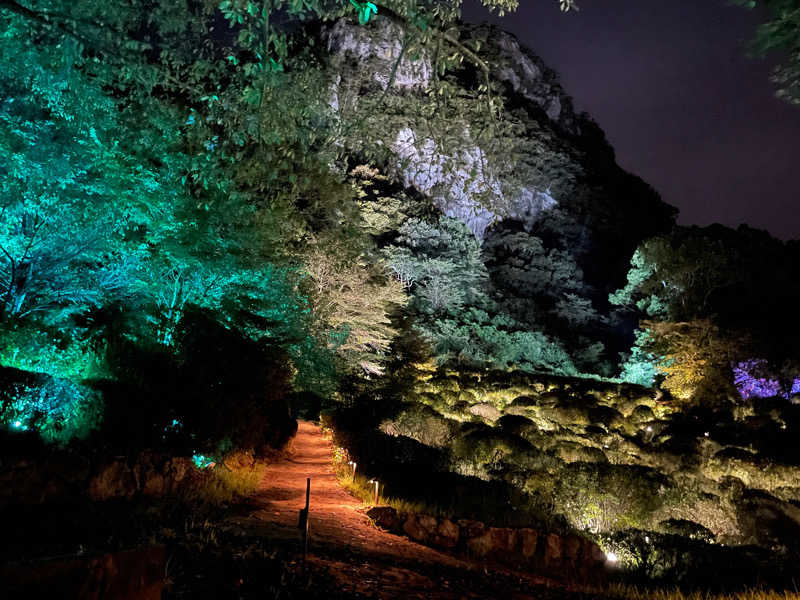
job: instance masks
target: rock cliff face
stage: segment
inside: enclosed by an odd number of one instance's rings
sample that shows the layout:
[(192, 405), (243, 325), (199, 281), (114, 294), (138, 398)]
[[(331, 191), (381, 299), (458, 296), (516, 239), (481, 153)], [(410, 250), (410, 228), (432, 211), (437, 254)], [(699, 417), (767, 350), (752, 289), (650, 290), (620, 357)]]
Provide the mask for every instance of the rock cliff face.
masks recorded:
[[(479, 325), (486, 328), (492, 318), (508, 331), (537, 332), (564, 348), (578, 372), (613, 374), (618, 354), (631, 346), (625, 335), (631, 328), (612, 322), (608, 294), (623, 285), (631, 256), (641, 240), (671, 228), (675, 214), (646, 183), (620, 169), (601, 130), (586, 114), (577, 114), (554, 72), (509, 34), (492, 27), (464, 27), (446, 32), (447, 39), (418, 42), (419, 35), (389, 17), (381, 16), (364, 27), (343, 19), (322, 31), (324, 76), (329, 83), (329, 104), (339, 147), (353, 166), (365, 163), (377, 168), (411, 197), (423, 199), (436, 212), (464, 223), (480, 243), (482, 264), (489, 283), (485, 292), (495, 305), (466, 304), (488, 315)], [(478, 50), (444, 69), (437, 68), (443, 54), (451, 54), (456, 44)]]
[(622, 171), (614, 162), (614, 154), (600, 130), (588, 116), (576, 114), (555, 73), (511, 35), (492, 27), (463, 27), (458, 34), (461, 43), (476, 48), (493, 85), (492, 110), (487, 108), (487, 98), (475, 91), (486, 79), (480, 64), (465, 59), (461, 68), (442, 77), (435, 69), (435, 54), (443, 48), (415, 47), (413, 36), (391, 18), (379, 16), (365, 28), (343, 19), (324, 31), (331, 69), (331, 106), (345, 133), (341, 142), (354, 154), (379, 158), (399, 182), (425, 195), (447, 215), (463, 220), (480, 239), (492, 238), (494, 229), (511, 220), (531, 235), (537, 235), (554, 212), (560, 223), (549, 244), (568, 247), (577, 256), (590, 285), (610, 288), (620, 281), (632, 252), (639, 240), (669, 227), (676, 211), (660, 201), (656, 193), (639, 179)]

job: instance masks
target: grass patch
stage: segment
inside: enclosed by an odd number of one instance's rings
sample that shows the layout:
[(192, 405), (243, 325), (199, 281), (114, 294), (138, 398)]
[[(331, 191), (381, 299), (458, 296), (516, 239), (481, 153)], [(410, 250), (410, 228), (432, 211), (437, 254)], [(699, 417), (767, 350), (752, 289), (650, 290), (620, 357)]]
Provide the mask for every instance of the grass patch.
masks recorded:
[[(441, 507), (424, 502), (414, 501), (382, 494), (380, 482), (377, 504), (375, 500), (375, 490), (374, 479), (369, 478), (357, 472), (353, 478), (353, 469), (349, 452), (345, 448), (334, 446), (332, 465), (339, 484), (351, 495), (368, 506), (380, 505), (392, 507), (400, 513), (408, 513), (425, 514), (448, 518), (453, 516), (449, 511), (445, 511)], [(336, 445), (334, 431), (323, 422), (322, 427), (323, 434), (326, 438), (332, 440)]]
[(255, 460), (251, 451), (236, 451), (208, 470), (206, 479), (200, 487), (192, 492), (189, 501), (215, 506), (231, 503), (238, 498), (246, 497), (254, 493), (263, 479), (267, 464), (264, 460)]
[(622, 584), (612, 584), (607, 591), (607, 597), (620, 600), (800, 600), (800, 593), (787, 591), (755, 590), (748, 590), (727, 594), (717, 594), (701, 591), (685, 592), (675, 589), (645, 589)]

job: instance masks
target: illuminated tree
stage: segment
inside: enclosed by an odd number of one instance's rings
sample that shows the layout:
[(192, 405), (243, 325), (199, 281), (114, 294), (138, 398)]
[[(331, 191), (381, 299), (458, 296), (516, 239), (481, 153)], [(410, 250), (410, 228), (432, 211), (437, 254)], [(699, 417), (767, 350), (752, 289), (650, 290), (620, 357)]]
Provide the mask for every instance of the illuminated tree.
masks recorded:
[(792, 341), (796, 335), (793, 323), (784, 319), (798, 299), (794, 248), (761, 232), (744, 227), (735, 230), (713, 225), (708, 228), (676, 228), (670, 236), (663, 236), (645, 241), (633, 256), (626, 286), (609, 296), (611, 303), (623, 306), (643, 317), (632, 352), (623, 365), (623, 378), (640, 383), (652, 383), (654, 371), (666, 376), (663, 385), (681, 400), (713, 388), (722, 393), (727, 392), (733, 382), (732, 363), (759, 359), (788, 390), (792, 388), (795, 375), (786, 365), (795, 363), (797, 354)]
[(388, 258), (388, 265), (399, 281), (408, 286), (413, 286), (415, 307), (420, 311), (432, 315), (458, 311), (463, 305), (480, 306), (489, 301), (487, 294), (488, 274), (482, 260), (480, 244), (463, 223), (456, 219), (442, 217), (435, 224), (418, 219), (409, 219), (400, 229), (397, 243), (401, 246), (390, 246), (385, 251)]
[(332, 341), (337, 351), (343, 355), (350, 364), (359, 366), (366, 374), (382, 375), (382, 366), (391, 343), (397, 332), (391, 323), (391, 313), (406, 305), (407, 299), (402, 284), (383, 271), (382, 265), (368, 265), (358, 258), (349, 260), (331, 243), (322, 244), (316, 243), (305, 257), (305, 269), (314, 284), (314, 308), (319, 317), (325, 320), (333, 331), (339, 332)]
[(713, 314), (714, 308), (712, 302), (716, 293), (743, 280), (746, 274), (733, 266), (737, 260), (737, 248), (726, 246), (723, 241), (709, 236), (695, 235), (689, 231), (689, 235), (663, 236), (646, 240), (633, 255), (625, 287), (610, 295), (609, 300), (612, 304), (635, 308), (649, 316), (677, 320)]
[(689, 401), (704, 393), (721, 394), (732, 389), (731, 362), (741, 351), (736, 340), (723, 336), (718, 328), (708, 319), (687, 322), (645, 321), (641, 324), (648, 332), (650, 343), (645, 345), (659, 358), (657, 370), (665, 376), (661, 386), (681, 401)]
[[(4, 202), (0, 219), (0, 291), (3, 313), (5, 363), (12, 354), (16, 365), (44, 367), (37, 356), (69, 356), (88, 361), (88, 347), (101, 351), (114, 321), (124, 321), (123, 334), (170, 348), (186, 309), (200, 307), (256, 338), (267, 329), (273, 341), (281, 330), (291, 348), (306, 348), (306, 357), (323, 356), (309, 318), (287, 318), (287, 310), (307, 311), (302, 298), (283, 284), (310, 236), (339, 228), (354, 247), (364, 244), (346, 201), (352, 194), (342, 170), (342, 145), (332, 143), (339, 133), (328, 102), (329, 85), (304, 30), (285, 25), (350, 16), (370, 28), (376, 11), (412, 32), (415, 46), (446, 46), (454, 52), (439, 53), (441, 72), (458, 66), (464, 57), (488, 76), (489, 65), (447, 31), (458, 16), (458, 3), (433, 2), (376, 4), (268, 1), (77, 3), (60, 0), (0, 1), (0, 50), (6, 69), (0, 106), (0, 148), (10, 159), (1, 166)], [(449, 308), (452, 279), (458, 279), (457, 292), (470, 304), (483, 294), (480, 281), (466, 281), (440, 258), (428, 261), (420, 286), (419, 302), (437, 313)], [(60, 330), (59, 352), (46, 351), (37, 340), (46, 338), (45, 327)], [(283, 329), (265, 325), (278, 313), (271, 300), (281, 297)], [(488, 8), (502, 12), (516, 8), (514, 1), (486, 1)], [(19, 327), (29, 327), (31, 344), (21, 350)], [(384, 324), (376, 303), (363, 320)], [(59, 365), (59, 373), (78, 377), (86, 369)], [(353, 278), (354, 286), (372, 286), (376, 275)], [(220, 14), (232, 25), (226, 32), (219, 31)], [(397, 296), (390, 286), (379, 285), (388, 299)], [(383, 346), (379, 336), (359, 346)], [(298, 364), (306, 359), (297, 350), (289, 353)], [(66, 345), (75, 344), (84, 350), (66, 352)]]
[(386, 248), (388, 263), (396, 278), (407, 286), (413, 297), (410, 307), (417, 317), (417, 328), (432, 345), (435, 356), (440, 363), (453, 363), (471, 367), (487, 367), (567, 374), (576, 373), (574, 364), (559, 342), (540, 331), (533, 331), (504, 312), (490, 296), (490, 283), (478, 240), (459, 220), (442, 217), (433, 223), (411, 218), (401, 228), (397, 243), (402, 245)]

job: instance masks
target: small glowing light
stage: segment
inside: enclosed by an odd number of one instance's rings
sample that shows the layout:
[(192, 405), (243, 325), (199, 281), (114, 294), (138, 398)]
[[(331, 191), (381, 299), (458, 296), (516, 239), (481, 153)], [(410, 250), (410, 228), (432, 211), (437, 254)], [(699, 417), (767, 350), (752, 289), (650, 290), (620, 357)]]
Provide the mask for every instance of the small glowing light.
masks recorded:
[(650, 542), (650, 540), (649, 536), (646, 535), (645, 538), (645, 542), (648, 543)]
[(709, 432), (704, 432), (704, 436), (707, 437), (709, 437)]
[(16, 428), (21, 428), (22, 426), (22, 425), (21, 421), (17, 420), (18, 421), (14, 421), (13, 426)]
[(609, 552), (606, 557), (607, 558), (607, 562), (611, 564), (614, 564), (618, 562), (618, 558), (616, 554), (612, 552)]
[(650, 426), (647, 426), (646, 429), (647, 432), (652, 432), (653, 430), (654, 429)]
[(198, 469), (213, 468), (216, 464), (213, 458), (200, 454), (194, 454), (192, 458), (195, 465)]

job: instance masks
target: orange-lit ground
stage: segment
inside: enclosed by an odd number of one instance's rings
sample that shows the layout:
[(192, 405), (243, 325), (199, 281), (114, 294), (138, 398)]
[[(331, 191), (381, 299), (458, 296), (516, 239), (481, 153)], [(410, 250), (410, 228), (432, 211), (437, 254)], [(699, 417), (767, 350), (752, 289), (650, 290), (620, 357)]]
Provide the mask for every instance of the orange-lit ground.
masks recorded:
[[(364, 514), (365, 506), (338, 486), (331, 464), (333, 446), (313, 423), (300, 422), (298, 432), (285, 457), (269, 466), (254, 502), (254, 510), (248, 518), (236, 519), (236, 524), (256, 534), (275, 539), (296, 541), (299, 549), (298, 512), (304, 506), (306, 478), (311, 477), (309, 566), (327, 569), (343, 590), (378, 598), (567, 598), (565, 590), (554, 581), (501, 569), (486, 570), (484, 564), (462, 560), (376, 528)], [(548, 591), (539, 587), (548, 585), (558, 588)]]

